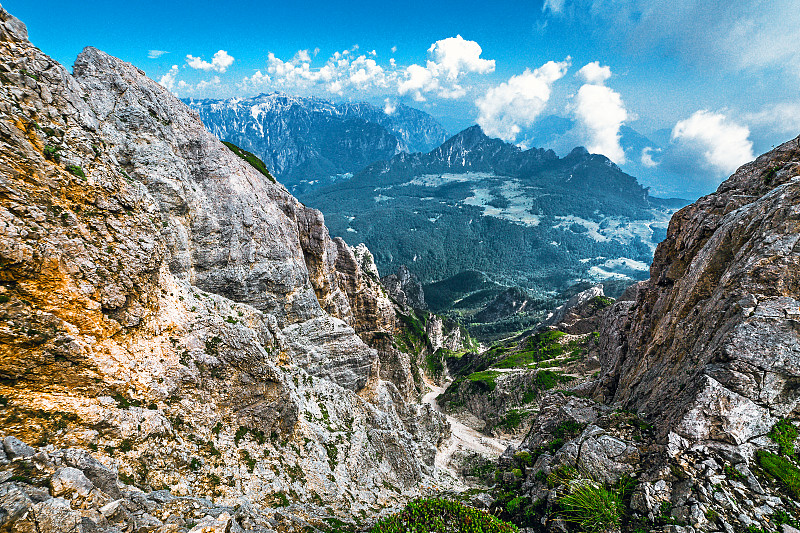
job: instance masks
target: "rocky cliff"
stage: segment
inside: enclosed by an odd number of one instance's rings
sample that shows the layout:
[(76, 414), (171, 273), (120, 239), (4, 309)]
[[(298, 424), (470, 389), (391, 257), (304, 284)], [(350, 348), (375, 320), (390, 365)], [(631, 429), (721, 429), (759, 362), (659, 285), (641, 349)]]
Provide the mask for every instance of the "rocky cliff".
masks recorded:
[[(800, 371), (800, 283), (800, 136), (743, 166), (714, 192), (673, 215), (666, 240), (657, 247), (650, 279), (630, 287), (617, 302), (604, 310), (599, 327), (601, 374), (595, 379), (563, 393), (546, 394), (520, 450), (508, 449), (501, 463), (495, 508), (523, 525), (557, 531), (577, 516), (569, 503), (592, 492), (608, 498), (610, 512), (601, 520), (605, 529), (678, 531), (686, 533), (697, 531), (796, 531), (798, 524), (800, 464), (796, 452)], [(517, 467), (523, 475), (508, 475)]]
[(604, 372), (597, 396), (650, 416), (664, 436), (671, 431), (690, 441), (741, 446), (766, 434), (779, 418), (798, 415), (800, 364), (800, 335), (797, 328), (800, 306), (800, 137), (786, 143), (741, 168), (714, 192), (673, 215), (666, 240), (656, 250), (650, 278), (629, 293), (629, 301), (617, 303), (601, 331)]
[(329, 237), (320, 213), (299, 203), (280, 185), (256, 170), (207, 132), (196, 114), (133, 66), (89, 47), (77, 58), (72, 74), (28, 42), (25, 25), (0, 8), (0, 391), (2, 432), (35, 445), (85, 449), (122, 480), (124, 490), (168, 490), (172, 496), (206, 497), (221, 505), (255, 505), (263, 519), (314, 523), (327, 516), (365, 517), (404, 500), (433, 475), (436, 444), (447, 431), (443, 418), (428, 407), (404, 402), (410, 396), (379, 376), (388, 373), (378, 353), (356, 334), (393, 333), (391, 305), (364, 255)]

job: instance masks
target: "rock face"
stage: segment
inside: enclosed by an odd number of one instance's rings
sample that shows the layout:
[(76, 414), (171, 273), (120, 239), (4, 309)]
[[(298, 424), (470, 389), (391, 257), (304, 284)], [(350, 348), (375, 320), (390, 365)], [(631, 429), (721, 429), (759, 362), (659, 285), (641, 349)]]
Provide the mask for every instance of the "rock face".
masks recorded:
[(384, 277), (381, 281), (391, 297), (402, 307), (409, 309), (427, 309), (424, 297), (424, 292), (421, 284), (416, 276), (410, 272), (406, 265), (401, 265), (396, 273)]
[(666, 240), (657, 249), (650, 279), (632, 286), (611, 306), (603, 311), (599, 332), (601, 373), (597, 379), (569, 391), (580, 398), (567, 398), (558, 393), (546, 396), (519, 453), (504, 454), (525, 469), (522, 478), (499, 488), (514, 497), (523, 495), (540, 504), (530, 509), (536, 523), (558, 531), (557, 498), (582, 483), (615, 483), (626, 475), (637, 477), (631, 489), (628, 513), (644, 529), (675, 527), (677, 531), (759, 529), (793, 531), (799, 495), (793, 482), (800, 471), (794, 449), (800, 392), (800, 282), (800, 136), (745, 165), (712, 193), (673, 215)]
[(656, 423), (662, 437), (671, 431), (690, 441), (742, 445), (765, 434), (778, 418), (798, 415), (800, 368), (800, 333), (797, 328), (800, 302), (800, 138), (786, 143), (741, 168), (714, 193), (674, 214), (666, 239), (657, 249), (649, 280), (638, 285), (612, 309), (601, 332), (604, 373), (596, 396), (644, 413)]
[[(134, 67), (89, 47), (77, 58), (73, 75), (29, 43), (24, 25), (0, 8), (0, 375), (0, 425), (6, 434), (3, 454), (8, 459), (27, 458), (33, 451), (13, 438), (31, 444), (90, 449), (78, 458), (64, 452), (64, 466), (77, 470), (113, 499), (118, 485), (99, 467), (114, 470), (127, 486), (207, 498), (226, 505), (251, 505), (276, 520), (314, 520), (332, 513), (345, 519), (404, 502), (433, 474), (435, 446), (446, 430), (444, 419), (427, 407), (404, 402), (410, 395), (383, 379), (382, 355), (361, 339), (393, 335), (394, 314), (364, 250), (355, 251), (329, 236), (320, 213), (299, 203), (281, 185), (271, 182), (214, 138), (190, 109)], [(61, 470), (58, 493), (91, 490), (75, 471)], [(34, 513), (58, 521), (70, 506), (55, 498)], [(395, 381), (402, 384), (412, 378), (400, 372)]]

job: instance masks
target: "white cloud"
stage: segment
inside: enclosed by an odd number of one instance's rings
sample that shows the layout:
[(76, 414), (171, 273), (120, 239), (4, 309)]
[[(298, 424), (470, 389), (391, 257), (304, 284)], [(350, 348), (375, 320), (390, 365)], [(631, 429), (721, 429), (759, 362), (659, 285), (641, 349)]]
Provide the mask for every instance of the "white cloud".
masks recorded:
[(191, 68), (206, 71), (215, 71), (223, 73), (233, 64), (234, 58), (228, 54), (225, 50), (220, 50), (215, 53), (210, 63), (199, 57), (195, 57), (190, 54), (186, 55), (186, 62)]
[(484, 96), (475, 101), (479, 111), (477, 121), (487, 135), (495, 136), (507, 141), (515, 141), (522, 128), (530, 126), (544, 109), (550, 97), (552, 84), (563, 77), (569, 68), (570, 63), (569, 58), (561, 63), (551, 61), (533, 71), (526, 69), (524, 73), (511, 77), (508, 81), (489, 89)]
[(405, 95), (410, 93), (417, 102), (426, 100), (422, 93), (437, 90), (439, 87), (438, 79), (434, 76), (433, 70), (416, 64), (413, 64), (405, 69), (405, 80), (401, 81), (398, 86), (398, 94)]
[(149, 50), (148, 53), (148, 58), (152, 59), (156, 59), (164, 55), (169, 53), (168, 51), (158, 50)]
[(655, 149), (649, 146), (642, 149), (640, 159), (642, 165), (648, 168), (653, 168), (659, 165), (653, 158), (652, 155), (655, 152), (661, 152), (661, 149)]
[[(399, 66), (394, 58), (389, 58), (388, 65), (378, 65), (376, 49), (359, 55), (357, 45), (348, 50), (334, 52), (322, 65), (312, 65), (317, 49), (313, 55), (307, 50), (299, 50), (291, 60), (283, 60), (272, 53), (268, 53), (266, 73), (259, 72), (242, 80), (240, 90), (263, 90), (267, 88), (302, 93), (324, 92), (341, 95), (348, 91), (375, 91), (382, 96), (393, 93), (402, 96), (408, 96), (418, 101), (425, 101), (427, 95), (433, 94), (440, 98), (451, 99), (460, 98), (466, 95), (468, 88), (463, 83), (465, 75), (491, 73), (495, 67), (495, 61), (481, 58), (482, 49), (476, 42), (466, 40), (458, 36), (437, 41), (428, 48), (429, 58), (424, 65), (412, 64), (406, 67)], [(194, 69), (213, 70), (213, 64), (191, 56), (187, 56), (187, 61)]]
[(680, 148), (697, 151), (703, 156), (707, 163), (718, 171), (730, 174), (743, 164), (754, 159), (753, 144), (749, 139), (750, 131), (748, 127), (737, 124), (728, 119), (724, 114), (711, 112), (707, 110), (701, 110), (696, 112), (690, 117), (677, 123), (673, 129), (671, 138)]
[(393, 54), (396, 53), (397, 49), (397, 46), (392, 46), (391, 49), (391, 51)]
[(164, 87), (171, 92), (175, 92), (176, 88), (176, 80), (179, 70), (178, 65), (173, 65), (170, 70), (166, 73), (159, 79), (159, 83)]
[(800, 131), (800, 102), (783, 102), (770, 105), (760, 111), (746, 114), (743, 118), (750, 124), (754, 126), (758, 126), (780, 134), (786, 134), (797, 135)]
[(463, 39), (459, 34), (458, 36), (440, 40), (431, 45), (428, 51), (433, 60), (437, 73), (444, 73), (449, 81), (454, 81), (466, 73), (473, 73), (484, 74), (493, 72), (495, 68), (495, 60), (481, 59), (482, 49), (477, 42)]
[(465, 88), (458, 83), (465, 75), (473, 73), (478, 74), (485, 74), (495, 71), (495, 60), (487, 60), (480, 57), (482, 50), (478, 42), (466, 40), (459, 35), (437, 41), (428, 49), (429, 59), (424, 67), (414, 63), (404, 70), (404, 78), (398, 84), (398, 92), (401, 96), (409, 94), (417, 101), (425, 101), (425, 93), (435, 93), (438, 97), (448, 99), (455, 99), (463, 97), (467, 92)]
[(396, 104), (392, 102), (389, 98), (385, 98), (384, 112), (385, 114), (390, 115), (394, 114), (396, 110)]
[(620, 143), (620, 128), (629, 117), (622, 100), (621, 95), (603, 84), (612, 75), (609, 66), (601, 67), (597, 61), (586, 65), (576, 74), (586, 82), (579, 90), (574, 100), (573, 110), (588, 138), (587, 148), (590, 153), (601, 153), (619, 165), (626, 162), (624, 151)]
[(602, 84), (611, 77), (611, 70), (609, 66), (600, 66), (598, 60), (587, 64), (575, 74), (586, 83), (591, 84)]

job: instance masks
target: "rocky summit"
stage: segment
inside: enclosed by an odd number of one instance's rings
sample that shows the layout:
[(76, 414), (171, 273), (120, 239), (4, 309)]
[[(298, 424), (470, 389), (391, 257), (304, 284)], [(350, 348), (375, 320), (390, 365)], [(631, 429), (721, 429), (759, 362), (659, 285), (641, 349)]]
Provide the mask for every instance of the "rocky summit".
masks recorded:
[[(404, 264), (382, 279), (370, 248), (331, 237), (320, 212), (296, 200), (254, 153), (216, 139), (190, 107), (132, 65), (89, 47), (78, 56), (71, 73), (29, 42), (25, 25), (0, 8), (0, 533), (147, 533), (396, 531), (657, 532), (796, 533), (800, 525), (800, 461), (796, 452), (800, 411), (800, 136), (741, 167), (713, 193), (676, 212), (655, 252), (649, 278), (627, 287), (573, 284), (548, 314), (541, 297), (491, 282), (472, 270), (425, 286)], [(618, 207), (654, 208), (646, 190), (602, 157), (577, 149), (563, 160), (545, 150), (521, 150), (470, 128), (427, 155), (403, 154), (369, 168), (386, 170), (383, 186), (400, 187), (435, 159), (435, 185), (455, 166), (474, 173), (535, 167), (560, 161), (587, 193), (602, 176), (617, 178)], [(454, 309), (481, 308), (487, 322), (532, 309), (544, 319), (490, 345), (480, 345), (456, 318), (435, 315), (445, 302)]]

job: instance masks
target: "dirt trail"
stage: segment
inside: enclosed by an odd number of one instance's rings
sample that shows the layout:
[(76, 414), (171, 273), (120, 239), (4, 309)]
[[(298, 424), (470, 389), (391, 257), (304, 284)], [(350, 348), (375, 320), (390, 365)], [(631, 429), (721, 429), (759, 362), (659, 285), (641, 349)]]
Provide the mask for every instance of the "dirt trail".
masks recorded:
[[(435, 464), (440, 473), (452, 478), (454, 482), (460, 483), (460, 478), (451, 464), (452, 456), (459, 450), (470, 450), (490, 458), (495, 459), (501, 455), (510, 444), (518, 444), (513, 441), (489, 437), (462, 423), (450, 415), (444, 414), (451, 426), (452, 433), (450, 437), (441, 444), (436, 455)], [(437, 400), (438, 396), (444, 392), (445, 388), (437, 386), (426, 379), (425, 383), (432, 390), (423, 396), (422, 402), (431, 405), (435, 410), (442, 412)]]

